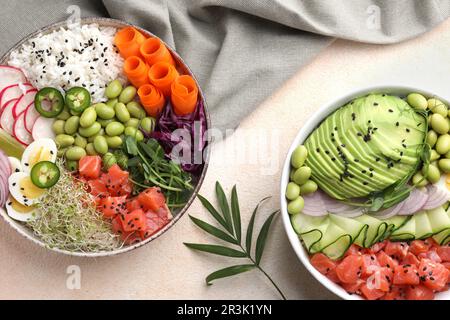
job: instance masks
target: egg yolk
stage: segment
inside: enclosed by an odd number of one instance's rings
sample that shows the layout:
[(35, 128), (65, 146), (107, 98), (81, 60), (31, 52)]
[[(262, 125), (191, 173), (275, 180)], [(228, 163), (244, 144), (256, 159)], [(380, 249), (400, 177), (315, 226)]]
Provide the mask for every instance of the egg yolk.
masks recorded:
[(24, 213), (24, 214), (32, 212), (35, 208), (31, 206), (28, 207), (21, 204), (16, 200), (12, 197), (10, 197), (10, 201), (12, 209), (19, 213)]
[(47, 148), (43, 147), (39, 147), (33, 154), (30, 158), (29, 163), (29, 167), (31, 168), (37, 163), (43, 161), (50, 161), (51, 159), (51, 154), (49, 150)]
[(21, 191), (22, 195), (28, 199), (35, 199), (40, 197), (45, 191), (44, 189), (39, 188), (33, 184), (30, 177), (29, 176), (21, 179), (20, 184)]

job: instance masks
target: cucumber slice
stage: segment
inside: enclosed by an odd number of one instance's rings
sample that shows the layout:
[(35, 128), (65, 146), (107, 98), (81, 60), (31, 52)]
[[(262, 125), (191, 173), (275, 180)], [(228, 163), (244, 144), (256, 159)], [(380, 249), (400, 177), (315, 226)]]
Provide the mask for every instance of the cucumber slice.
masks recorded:
[[(435, 241), (441, 245), (445, 245), (449, 243), (450, 241), (450, 227), (447, 227), (447, 228), (434, 235), (433, 238)], [(446, 213), (448, 219), (449, 218), (450, 220), (450, 209), (448, 208), (445, 213)], [(434, 217), (433, 215), (431, 218), (430, 216), (430, 221), (435, 218)], [(432, 223), (433, 226), (434, 222), (434, 220)], [(435, 210), (430, 210), (433, 211)]]
[(428, 218), (431, 225), (431, 227), (433, 234), (436, 234), (442, 232), (442, 231), (450, 228), (450, 218), (447, 210), (447, 213), (442, 206), (437, 208), (427, 211)]
[(342, 229), (346, 231), (346, 233), (350, 235), (351, 236), (353, 241), (362, 233), (365, 228), (364, 224), (352, 218), (348, 218), (333, 214), (329, 215), (331, 223), (334, 223)]
[(432, 227), (428, 218), (428, 213), (425, 211), (419, 211), (421, 212), (415, 214), (414, 216), (415, 220), (415, 239), (422, 239), (427, 238), (433, 235)]
[(392, 232), (391, 237), (390, 235), (390, 240), (397, 241), (414, 240), (415, 238), (416, 224), (415, 216), (412, 216), (405, 224), (396, 230)]
[(325, 254), (331, 259), (338, 259), (343, 256), (353, 242), (351, 235), (347, 234), (347, 232), (332, 222), (330, 222), (327, 229), (319, 243), (317, 243), (318, 249)]
[(292, 216), (291, 219), (291, 223), (296, 233), (300, 236), (303, 241), (305, 246), (310, 253), (318, 252), (318, 249), (315, 249), (315, 244), (319, 242), (322, 238), (327, 229), (329, 224), (329, 220), (328, 216), (318, 217), (314, 217), (306, 215), (300, 213)]
[(388, 226), (384, 234), (378, 241), (382, 241), (388, 238), (392, 233), (393, 232), (398, 229), (406, 223), (410, 218), (410, 216), (394, 216), (392, 217), (387, 219), (381, 220), (385, 222), (386, 222)]
[(371, 246), (383, 238), (388, 228), (388, 223), (384, 221), (378, 219), (366, 214), (359, 216), (354, 219), (358, 221), (363, 224), (367, 225), (366, 229), (362, 232), (360, 234), (357, 238), (355, 242), (359, 246), (367, 248)]

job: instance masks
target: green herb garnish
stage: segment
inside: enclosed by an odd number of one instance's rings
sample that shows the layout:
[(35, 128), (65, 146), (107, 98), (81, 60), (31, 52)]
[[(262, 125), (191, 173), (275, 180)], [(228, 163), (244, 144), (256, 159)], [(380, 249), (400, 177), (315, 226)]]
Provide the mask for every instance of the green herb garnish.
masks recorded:
[(235, 258), (247, 258), (252, 263), (235, 265), (221, 269), (210, 274), (206, 278), (207, 285), (211, 285), (214, 280), (232, 276), (252, 270), (257, 269), (263, 273), (276, 289), (283, 299), (287, 299), (273, 280), (264, 270), (261, 266), (261, 262), (269, 230), (274, 217), (280, 210), (275, 211), (267, 218), (260, 231), (256, 242), (254, 256), (252, 254), (252, 243), (253, 231), (256, 215), (262, 202), (269, 198), (265, 198), (260, 201), (254, 210), (248, 225), (245, 240), (245, 249), (242, 244), (241, 223), (241, 219), (240, 210), (236, 186), (233, 187), (231, 195), (231, 205), (229, 205), (227, 198), (219, 182), (216, 182), (216, 196), (219, 202), (220, 212), (205, 198), (199, 195), (198, 197), (204, 206), (212, 216), (223, 228), (218, 228), (197, 218), (190, 216), (191, 220), (200, 228), (215, 237), (231, 244), (235, 246), (235, 248), (219, 245), (207, 244), (183, 243), (188, 247), (192, 249), (213, 254)]

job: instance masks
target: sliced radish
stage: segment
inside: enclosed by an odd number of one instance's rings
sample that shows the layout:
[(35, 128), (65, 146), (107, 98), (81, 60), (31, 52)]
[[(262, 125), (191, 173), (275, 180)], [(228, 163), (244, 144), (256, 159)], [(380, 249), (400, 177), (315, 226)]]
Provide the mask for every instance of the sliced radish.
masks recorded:
[(13, 133), (14, 137), (21, 143), (25, 145), (29, 145), (32, 141), (33, 143), (33, 138), (31, 134), (25, 129), (25, 122), (24, 124), (25, 118), (25, 112), (23, 112), (19, 114), (19, 116), (14, 120)]
[(2, 108), (8, 101), (19, 98), (29, 90), (33, 88), (31, 84), (27, 83), (23, 84), (22, 83), (18, 84), (14, 84), (7, 87), (3, 89), (0, 93), (0, 111)]
[(42, 117), (38, 117), (33, 127), (32, 134), (33, 139), (36, 140), (44, 138), (48, 138), (53, 140), (55, 137), (52, 127), (54, 120), (54, 119)]
[(36, 109), (33, 102), (27, 108), (25, 112), (25, 127), (27, 131), (31, 134), (32, 134), (32, 130), (34, 125), (36, 121), (40, 116), (39, 112)]
[(23, 72), (19, 69), (18, 68), (5, 65), (0, 65), (0, 92), (7, 87), (18, 83), (26, 83), (28, 82)]
[(0, 119), (0, 124), (3, 129), (8, 133), (11, 135), (13, 135), (14, 118), (13, 113), (13, 109), (15, 104), (17, 100), (12, 100), (7, 103), (2, 111)]
[(13, 110), (13, 114), (14, 118), (17, 118), (20, 114), (26, 110), (26, 109), (30, 104), (30, 103), (34, 102), (35, 94), (36, 96), (37, 90), (35, 89), (31, 89), (26, 92), (26, 93), (22, 95), (16, 103)]

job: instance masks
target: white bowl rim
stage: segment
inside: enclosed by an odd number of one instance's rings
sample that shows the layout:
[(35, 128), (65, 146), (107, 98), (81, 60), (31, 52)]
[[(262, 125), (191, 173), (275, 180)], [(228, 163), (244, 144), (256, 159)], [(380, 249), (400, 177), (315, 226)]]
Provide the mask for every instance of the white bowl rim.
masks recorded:
[[(280, 205), (283, 223), (286, 232), (290, 243), (294, 251), (299, 259), (305, 267), (313, 276), (317, 280), (325, 287), (339, 297), (346, 300), (361, 300), (362, 298), (356, 294), (350, 295), (340, 286), (330, 280), (313, 267), (309, 260), (309, 256), (291, 225), (290, 216), (287, 210), (287, 202), (284, 193), (286, 186), (289, 181), (290, 165), (290, 161), (291, 155), (295, 148), (305, 140), (318, 124), (334, 111), (348, 102), (358, 97), (373, 93), (383, 93), (403, 96), (408, 93), (415, 92), (420, 93), (428, 97), (438, 97), (449, 106), (450, 99), (446, 99), (440, 95), (436, 95), (429, 90), (419, 89), (411, 86), (395, 85), (388, 85), (378, 85), (360, 88), (346, 93), (327, 103), (322, 106), (307, 120), (294, 139), (288, 151), (282, 170), (282, 174), (280, 184)], [(435, 300), (445, 300), (450, 299), (450, 290), (436, 294)]]

